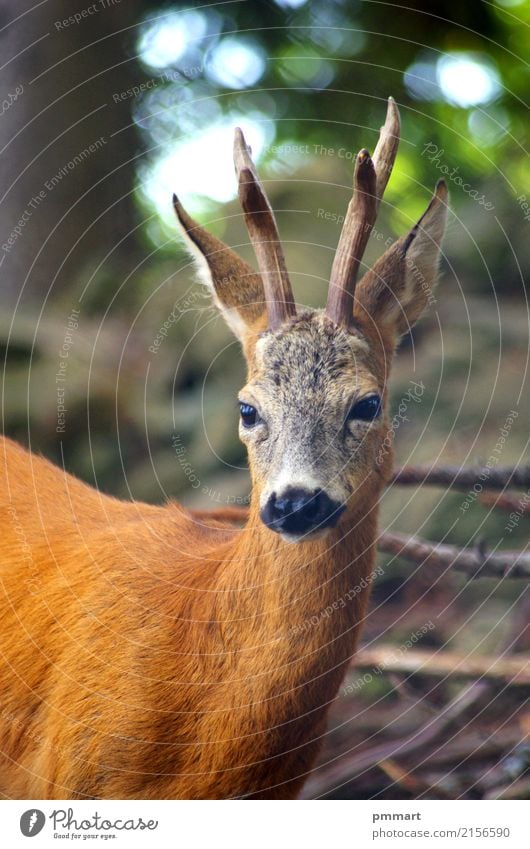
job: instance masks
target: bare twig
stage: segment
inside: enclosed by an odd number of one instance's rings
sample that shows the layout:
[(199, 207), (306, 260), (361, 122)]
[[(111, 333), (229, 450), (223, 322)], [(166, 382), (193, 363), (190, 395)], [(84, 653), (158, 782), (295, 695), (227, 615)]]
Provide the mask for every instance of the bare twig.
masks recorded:
[(395, 469), (389, 483), (404, 485), (421, 485), (426, 484), (461, 490), (467, 490), (472, 488), (477, 484), (481, 485), (483, 489), (501, 490), (508, 486), (525, 488), (530, 487), (530, 463), (526, 463), (517, 467), (509, 466), (489, 468), (485, 467), (459, 466), (446, 465), (433, 468), (425, 465), (407, 466)]
[(453, 545), (436, 543), (416, 537), (394, 532), (387, 532), (380, 535), (377, 542), (378, 549), (422, 565), (428, 563), (444, 573), (449, 567), (465, 573), (472, 578), (484, 577), (503, 578), (530, 578), (530, 551), (510, 551), (506, 550), (488, 554), (482, 546), (462, 549)]
[(403, 787), (403, 789), (413, 794), (417, 795), (422, 792), (424, 792), (426, 788), (423, 782), (419, 781), (411, 772), (403, 768), (393, 760), (389, 759), (380, 761), (378, 765), (381, 770), (390, 778), (393, 783)]
[(483, 505), (492, 507), (509, 513), (514, 512), (522, 516), (526, 515), (530, 516), (530, 495), (520, 496), (505, 493), (499, 494), (489, 493), (485, 493), (480, 496), (479, 500)]
[(304, 787), (303, 798), (312, 798), (329, 792), (342, 783), (351, 780), (361, 773), (376, 766), (383, 761), (421, 750), (429, 743), (438, 738), (441, 733), (457, 720), (489, 690), (485, 681), (478, 681), (460, 691), (452, 701), (440, 710), (436, 716), (430, 719), (414, 733), (405, 738), (379, 744), (351, 755), (343, 757), (319, 768), (311, 776)]
[[(385, 741), (360, 751), (334, 759), (313, 772), (304, 787), (303, 798), (313, 798), (328, 794), (341, 784), (352, 781), (380, 764), (398, 758), (398, 764), (404, 758), (427, 751), (431, 744), (439, 744), (440, 739), (444, 740), (444, 746), (428, 757), (439, 760), (444, 759), (447, 754), (447, 747), (454, 745), (454, 735), (447, 741), (447, 732), (458, 723), (465, 714), (471, 712), (485, 698), (490, 696), (493, 682), (484, 678), (468, 684), (447, 704), (441, 708), (437, 714), (426, 721), (414, 732), (403, 738), (391, 741)], [(500, 653), (504, 661), (513, 652), (513, 641), (510, 634)], [(476, 743), (480, 738), (470, 738), (469, 733), (466, 738), (466, 746), (473, 740), (468, 751), (475, 753), (482, 750), (482, 743)], [(500, 738), (497, 734), (494, 740), (486, 740), (484, 744), (486, 748), (499, 743)], [(516, 619), (522, 611), (526, 611), (526, 606), (516, 608)], [(515, 740), (519, 740), (518, 733)], [(505, 743), (503, 736), (503, 748)]]
[(493, 788), (485, 793), (484, 798), (487, 799), (530, 799), (530, 780), (528, 777), (507, 785)]
[[(430, 752), (426, 766), (427, 770), (436, 770), (441, 768), (445, 765), (460, 764), (464, 761), (469, 763), (475, 760), (483, 760), (487, 758), (494, 758), (498, 761), (504, 753), (512, 751), (521, 742), (521, 733), (517, 726), (513, 723), (501, 729), (497, 728), (494, 734), (485, 737), (484, 731), (468, 723), (458, 733), (453, 735), (450, 741)], [(414, 764), (414, 758), (406, 759), (408, 765)]]
[(483, 656), (465, 657), (455, 652), (445, 651), (432, 652), (424, 649), (410, 649), (405, 653), (399, 655), (395, 645), (382, 645), (369, 649), (361, 649), (354, 660), (353, 667), (361, 669), (381, 669), (386, 672), (397, 672), (409, 674), (417, 673), (438, 676), (448, 676), (483, 677), (512, 684), (523, 685), (530, 685), (530, 656), (497, 657)]

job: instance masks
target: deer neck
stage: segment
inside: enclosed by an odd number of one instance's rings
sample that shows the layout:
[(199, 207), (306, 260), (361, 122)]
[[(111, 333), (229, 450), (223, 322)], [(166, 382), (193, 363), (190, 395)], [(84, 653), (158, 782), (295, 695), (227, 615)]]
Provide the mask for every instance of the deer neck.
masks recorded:
[(252, 505), (247, 524), (238, 537), (229, 563), (221, 572), (220, 581), (222, 592), (218, 595), (222, 609), (218, 611), (218, 621), (223, 621), (227, 647), (235, 641), (240, 647), (265, 646), (276, 659), (281, 655), (287, 662), (291, 656), (299, 657), (301, 644), (306, 652), (325, 650), (336, 655), (336, 662), (350, 657), (354, 650), (358, 630), (368, 599), (374, 560), (374, 544), (377, 520), (377, 497), (370, 502), (363, 502), (363, 515), (347, 513), (336, 528), (326, 536), (313, 542), (287, 543), (262, 524), (256, 504)]
[[(251, 508), (247, 526), (211, 552), (216, 561), (210, 572), (213, 577), (208, 593), (197, 593), (197, 598), (208, 605), (207, 616), (203, 607), (195, 613), (188, 605), (181, 621), (196, 620), (182, 632), (179, 651), (191, 629), (196, 636), (192, 643), (193, 663), (187, 672), (190, 682), (177, 706), (187, 714), (196, 706), (201, 718), (198, 725), (189, 725), (189, 747), (164, 750), (169, 772), (175, 769), (172, 759), (176, 757), (181, 771), (210, 776), (200, 793), (206, 798), (224, 798), (228, 796), (278, 794), (288, 799), (297, 793), (303, 777), (316, 755), (328, 707), (336, 695), (355, 646), (365, 611), (372, 576), (377, 498), (363, 504), (363, 517), (342, 517), (338, 529), (322, 539), (311, 543), (287, 544), (263, 525), (255, 505)], [(176, 729), (174, 713), (162, 728), (161, 740), (172, 740)], [(173, 698), (173, 677), (170, 673), (171, 689), (167, 699)], [(178, 665), (175, 669), (175, 679), (183, 673)], [(155, 689), (157, 705), (161, 702), (159, 690)], [(175, 642), (172, 630), (167, 645)], [(179, 728), (181, 742), (186, 730)]]
[(216, 649), (218, 665), (215, 669), (211, 716), (215, 718), (222, 703), (222, 733), (213, 719), (205, 718), (204, 739), (221, 734), (224, 742), (215, 748), (205, 747), (203, 758), (208, 770), (223, 769), (227, 763), (237, 762), (240, 767), (225, 792), (213, 785), (204, 792), (265, 796), (280, 794), (280, 798), (290, 798), (298, 792), (305, 770), (313, 763), (322, 736), (327, 709), (336, 695), (354, 650), (366, 608), (372, 573), (377, 501), (365, 505), (363, 518), (343, 517), (336, 531), (319, 541), (289, 545), (264, 527), (255, 508), (251, 510), (247, 526), (242, 530), (229, 557), (223, 563), (215, 593)]

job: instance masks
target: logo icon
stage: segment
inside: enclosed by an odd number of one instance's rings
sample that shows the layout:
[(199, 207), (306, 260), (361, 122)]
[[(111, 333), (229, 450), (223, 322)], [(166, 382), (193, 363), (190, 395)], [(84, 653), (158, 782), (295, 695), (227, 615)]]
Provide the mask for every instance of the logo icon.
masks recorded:
[(27, 837), (33, 837), (40, 833), (45, 824), (46, 818), (44, 813), (38, 809), (30, 809), (23, 813), (20, 819), (20, 828), (23, 835)]

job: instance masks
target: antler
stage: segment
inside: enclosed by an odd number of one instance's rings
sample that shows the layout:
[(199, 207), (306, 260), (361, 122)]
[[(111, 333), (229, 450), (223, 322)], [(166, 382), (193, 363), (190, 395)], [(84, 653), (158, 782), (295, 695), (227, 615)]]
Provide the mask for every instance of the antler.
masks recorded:
[(375, 222), (380, 202), (389, 179), (396, 156), (399, 143), (400, 127), (399, 113), (394, 99), (390, 97), (388, 101), (387, 113), (372, 160), (367, 150), (361, 150), (356, 159), (353, 182), (354, 193), (349, 205), (332, 267), (326, 313), (335, 323), (350, 326), (353, 318), (353, 300), (359, 267), (373, 226)]
[(246, 224), (255, 253), (263, 281), (270, 329), (275, 330), (285, 321), (296, 314), (295, 303), (276, 224), (273, 212), (261, 184), (250, 155), (250, 149), (246, 144), (241, 128), (236, 128), (234, 146), (234, 161), (239, 183), (239, 198), (244, 212)]

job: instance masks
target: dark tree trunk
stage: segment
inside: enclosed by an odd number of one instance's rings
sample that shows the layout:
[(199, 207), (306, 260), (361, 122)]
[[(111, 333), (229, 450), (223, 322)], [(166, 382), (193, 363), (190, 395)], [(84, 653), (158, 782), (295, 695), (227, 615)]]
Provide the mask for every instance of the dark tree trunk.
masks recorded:
[(51, 285), (52, 296), (70, 290), (75, 300), (91, 272), (109, 251), (115, 250), (105, 264), (103, 272), (121, 275), (135, 256), (135, 214), (131, 195), (139, 139), (130, 118), (131, 98), (112, 97), (128, 90), (140, 71), (134, 59), (134, 46), (142, 4), (136, 0), (74, 0), (68, 3), (52, 0), (35, 6), (32, 0), (2, 0), (0, 7), (0, 54), (5, 65), (0, 86), (0, 195), (2, 199), (0, 223), (0, 291), (3, 304), (14, 305), (23, 289), (23, 301), (42, 301)]

